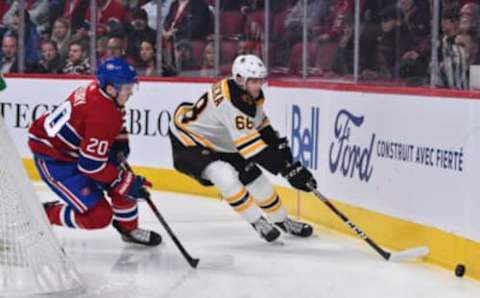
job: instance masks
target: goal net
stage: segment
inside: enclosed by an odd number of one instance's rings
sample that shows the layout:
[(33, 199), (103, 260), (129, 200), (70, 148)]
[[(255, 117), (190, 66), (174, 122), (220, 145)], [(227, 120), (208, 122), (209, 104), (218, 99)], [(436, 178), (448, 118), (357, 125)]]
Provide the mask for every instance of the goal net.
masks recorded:
[(7, 295), (15, 295), (51, 293), (72, 290), (80, 288), (80, 279), (76, 270), (63, 251), (53, 233), (42, 206), (31, 183), (28, 178), (14, 144), (0, 115), (0, 296)]

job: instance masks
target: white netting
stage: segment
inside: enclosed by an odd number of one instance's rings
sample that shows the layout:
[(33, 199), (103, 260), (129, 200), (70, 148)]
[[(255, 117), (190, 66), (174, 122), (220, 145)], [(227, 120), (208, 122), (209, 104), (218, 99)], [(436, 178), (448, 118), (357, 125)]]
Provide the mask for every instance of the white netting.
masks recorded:
[(80, 287), (80, 278), (73, 265), (67, 257), (53, 234), (42, 206), (27, 176), (13, 142), (0, 115), (0, 295), (48, 293), (71, 290)]

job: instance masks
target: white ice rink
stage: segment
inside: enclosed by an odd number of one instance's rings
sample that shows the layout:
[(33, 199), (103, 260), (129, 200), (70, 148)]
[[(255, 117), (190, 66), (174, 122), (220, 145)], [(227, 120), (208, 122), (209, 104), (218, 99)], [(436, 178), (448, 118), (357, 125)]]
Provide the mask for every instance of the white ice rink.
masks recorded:
[[(238, 298), (258, 297), (267, 298), (295, 298), (299, 297), (338, 298), (370, 297), (375, 298), (417, 298), (480, 297), (480, 283), (467, 279), (459, 279), (451, 272), (421, 262), (404, 264), (384, 262), (360, 241), (322, 228), (317, 228), (315, 238), (301, 239), (283, 236), (284, 246), (268, 244), (261, 240), (250, 226), (239, 218), (225, 203), (186, 195), (159, 192), (153, 194), (153, 198), (173, 229), (192, 255), (209, 259), (224, 255), (234, 255), (234, 264), (226, 267), (194, 270), (190, 268), (150, 211), (145, 203), (140, 204), (141, 227), (154, 229), (162, 234), (165, 242), (158, 248), (144, 248), (124, 244), (113, 228), (97, 231), (81, 231), (55, 227), (55, 233), (82, 275), (85, 287), (82, 293), (65, 295), (60, 297), (95, 297), (116, 298), (127, 297)], [(39, 193), (42, 200), (54, 200), (55, 195), (41, 186)]]

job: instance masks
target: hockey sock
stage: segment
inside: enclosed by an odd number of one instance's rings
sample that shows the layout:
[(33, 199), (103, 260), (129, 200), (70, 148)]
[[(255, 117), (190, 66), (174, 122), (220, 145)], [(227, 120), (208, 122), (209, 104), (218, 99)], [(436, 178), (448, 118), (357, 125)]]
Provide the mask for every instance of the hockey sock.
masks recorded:
[(288, 215), (286, 210), (282, 203), (281, 199), (274, 189), (272, 185), (266, 176), (261, 175), (254, 181), (246, 187), (254, 198), (257, 204), (266, 214), (270, 220), (277, 223), (285, 221)]
[(221, 194), (235, 211), (239, 213), (242, 217), (250, 223), (257, 221), (262, 216), (260, 209), (253, 203), (253, 199), (238, 178), (238, 172), (228, 163), (221, 161), (216, 161), (209, 165), (205, 170), (204, 174), (205, 178), (211, 181), (219, 190)]

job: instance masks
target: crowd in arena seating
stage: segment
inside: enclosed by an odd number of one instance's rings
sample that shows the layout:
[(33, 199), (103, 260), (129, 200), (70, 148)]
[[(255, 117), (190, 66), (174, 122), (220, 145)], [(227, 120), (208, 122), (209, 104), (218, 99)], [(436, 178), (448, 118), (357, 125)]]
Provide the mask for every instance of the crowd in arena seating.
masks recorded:
[[(215, 0), (97, 0), (96, 63), (110, 57), (123, 57), (135, 65), (143, 76), (214, 76), (228, 73), (231, 64), (236, 55), (251, 53), (262, 56), (265, 45), (269, 47), (269, 65), (272, 76), (298, 77), (303, 74), (304, 31), (306, 33), (307, 75), (314, 78), (325, 79), (351, 78), (354, 70), (355, 12), (355, 0), (270, 0), (269, 40), (265, 43), (265, 0), (220, 0), (220, 53), (215, 53), (214, 30)], [(410, 0), (360, 0), (359, 65), (360, 80), (411, 85), (424, 85), (429, 83), (433, 70), (436, 74), (438, 87), (468, 89), (469, 66), (479, 63), (480, 0), (440, 0), (440, 32), (437, 44), (439, 60), (437, 68), (432, 67), (432, 22), (433, 0), (418, 1)], [(60, 74), (88, 74), (92, 70), (89, 47), (90, 15), (90, 0), (26, 0), (24, 48), (26, 72)], [(2, 41), (0, 66), (3, 73), (18, 72), (17, 52), (18, 48), (19, 0), (0, 1), (0, 34)], [(157, 36), (161, 36), (162, 66), (157, 68)], [(162, 24), (156, 24), (158, 2), (162, 5)], [(215, 58), (219, 54), (220, 74), (215, 73)], [(305, 16), (303, 6), (306, 1), (307, 8)]]

